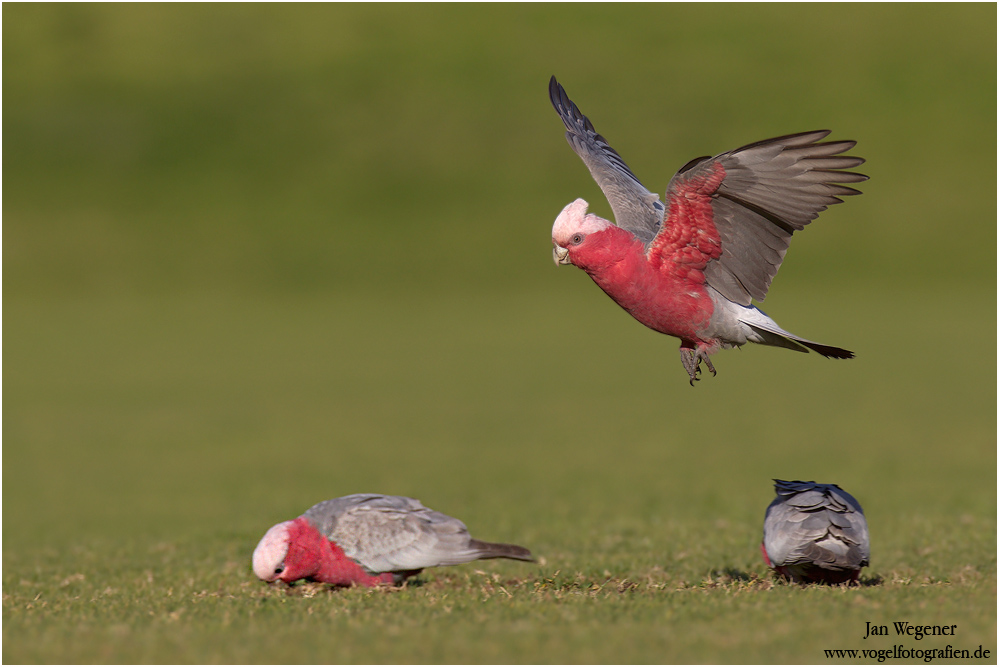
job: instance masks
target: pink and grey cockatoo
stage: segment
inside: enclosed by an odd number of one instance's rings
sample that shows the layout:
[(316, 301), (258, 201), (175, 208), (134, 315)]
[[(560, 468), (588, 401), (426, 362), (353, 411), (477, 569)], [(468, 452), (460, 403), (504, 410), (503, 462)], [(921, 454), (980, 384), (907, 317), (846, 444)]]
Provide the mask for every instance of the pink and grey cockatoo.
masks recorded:
[(555, 264), (572, 264), (584, 270), (603, 291), (641, 323), (654, 330), (680, 339), (680, 358), (693, 386), (703, 360), (712, 374), (716, 372), (708, 356), (720, 349), (740, 346), (750, 342), (806, 352), (810, 349), (830, 358), (853, 358), (851, 351), (806, 340), (781, 328), (751, 301), (763, 301), (783, 259), (793, 232), (802, 229), (829, 206), (841, 202), (840, 196), (860, 194), (854, 189), (840, 184), (866, 181), (866, 175), (842, 170), (862, 165), (863, 158), (840, 155), (855, 146), (855, 141), (820, 142), (830, 131), (820, 130), (763, 140), (710, 158), (702, 157), (688, 162), (670, 181), (663, 199), (647, 190), (552, 77), (549, 87), (550, 100), (567, 128), (566, 139), (588, 168), (611, 205), (617, 225), (588, 212), (588, 202), (578, 198), (563, 209), (551, 230)]
[(465, 525), (459, 520), (426, 508), (417, 500), (406, 497), (371, 494), (353, 494), (316, 504), (296, 519), (277, 524), (268, 530), (254, 551), (252, 561), (254, 573), (261, 579), (268, 582), (279, 580), (289, 583), (304, 579), (341, 586), (358, 585), (398, 584), (428, 567), (461, 564), (480, 559), (505, 558), (534, 562), (531, 552), (517, 545), (484, 542), (471, 538)]
[(862, 508), (856, 499), (836, 485), (811, 482), (774, 480), (777, 496), (767, 508), (764, 525), (764, 536), (761, 548), (766, 564), (781, 575), (797, 583), (821, 582), (833, 584), (858, 581), (861, 568), (869, 565), (870, 551), (868, 528)]

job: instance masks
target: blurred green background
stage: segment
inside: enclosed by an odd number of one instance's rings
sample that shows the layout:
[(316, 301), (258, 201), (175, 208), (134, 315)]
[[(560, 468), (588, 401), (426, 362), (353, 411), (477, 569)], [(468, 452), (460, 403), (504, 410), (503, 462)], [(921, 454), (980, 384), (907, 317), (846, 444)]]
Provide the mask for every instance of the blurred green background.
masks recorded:
[[(410, 495), (465, 521), (479, 538), (520, 542), (546, 557), (546, 572), (645, 573), (697, 582), (722, 570), (764, 574), (756, 549), (773, 477), (838, 482), (866, 506), (873, 538), (872, 578), (952, 583), (969, 570), (984, 576), (984, 607), (961, 601), (988, 632), (974, 643), (995, 641), (996, 8), (993, 4), (755, 5), (21, 5), (3, 8), (4, 660), (150, 659), (138, 653), (59, 653), (59, 625), (75, 618), (33, 616), (21, 605), (34, 583), (81, 575), (91, 582), (159, 567), (162, 545), (200, 555), (199, 577), (228, 565), (235, 580), (252, 580), (248, 555), (264, 530), (323, 499), (363, 491)], [(552, 73), (649, 188), (660, 192), (686, 160), (785, 133), (830, 127), (833, 139), (856, 139), (871, 182), (796, 238), (764, 308), (790, 332), (857, 351), (855, 361), (839, 362), (756, 346), (715, 356), (719, 375), (688, 387), (675, 342), (633, 322), (578, 270), (552, 266), (550, 225), (565, 203), (582, 196), (605, 217), (610, 208), (567, 143), (546, 91)], [(624, 627), (607, 660), (819, 660), (814, 641), (800, 654), (706, 640), (706, 653), (643, 653)], [(548, 661), (538, 652), (506, 653), (502, 643), (492, 652), (462, 654), (467, 661)], [(166, 655), (175, 660), (283, 659), (226, 652)], [(341, 659), (379, 660), (379, 654), (343, 654)]]

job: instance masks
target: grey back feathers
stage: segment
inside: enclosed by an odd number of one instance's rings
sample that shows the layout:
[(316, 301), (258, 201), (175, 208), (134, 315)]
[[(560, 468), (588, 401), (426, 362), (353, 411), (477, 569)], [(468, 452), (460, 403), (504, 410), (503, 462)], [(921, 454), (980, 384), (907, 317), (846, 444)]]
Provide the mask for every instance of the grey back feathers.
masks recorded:
[(460, 564), (480, 559), (505, 558), (529, 561), (534, 560), (529, 550), (515, 545), (490, 543), (472, 539), (465, 525), (459, 520), (424, 507), (418, 500), (406, 497), (375, 494), (355, 494), (319, 503), (302, 514), (311, 521), (321, 533), (340, 547), (345, 554), (371, 573), (413, 571), (435, 566)]
[(764, 546), (771, 561), (775, 566), (812, 565), (825, 570), (857, 570), (869, 564), (870, 552), (868, 528), (861, 506), (855, 498), (836, 485), (810, 482), (774, 480), (777, 496), (767, 508), (764, 526)]
[(840, 184), (867, 181), (866, 175), (841, 170), (863, 165), (863, 158), (840, 155), (856, 146), (854, 141), (821, 142), (829, 133), (828, 129), (788, 135), (754, 143), (711, 157), (692, 159), (671, 180), (665, 192), (665, 203), (645, 187), (572, 101), (553, 76), (549, 85), (550, 100), (565, 125), (568, 143), (584, 162), (611, 205), (617, 225), (637, 236), (649, 249), (658, 234), (676, 224), (695, 224), (689, 220), (678, 220), (668, 217), (667, 205), (690, 184), (711, 174), (721, 166), (725, 177), (711, 195), (712, 220), (721, 240), (722, 254), (705, 267), (705, 281), (728, 300), (747, 307), (753, 298), (762, 302), (782, 262), (793, 232), (800, 230), (829, 206), (841, 202), (841, 197), (860, 193), (854, 189)]

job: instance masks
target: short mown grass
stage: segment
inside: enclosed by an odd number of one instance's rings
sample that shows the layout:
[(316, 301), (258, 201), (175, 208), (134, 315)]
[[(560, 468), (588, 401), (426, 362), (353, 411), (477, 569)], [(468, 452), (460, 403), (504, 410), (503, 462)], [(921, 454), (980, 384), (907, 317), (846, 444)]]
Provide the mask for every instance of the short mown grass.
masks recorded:
[[(867, 355), (845, 363), (761, 348), (718, 354), (719, 376), (688, 387), (671, 343), (611, 316), (574, 333), (572, 349), (591, 350), (587, 365), (564, 360), (565, 333), (555, 323), (521, 337), (524, 322), (552, 317), (551, 294), (473, 301), (441, 295), (287, 302), (201, 299), (67, 303), (8, 300), (4, 307), (30, 335), (7, 338), (25, 356), (8, 358), (6, 377), (20, 389), (5, 400), (4, 661), (25, 662), (824, 662), (824, 648), (890, 648), (895, 637), (862, 641), (866, 622), (958, 624), (958, 636), (902, 642), (913, 647), (994, 646), (995, 527), (991, 432), (987, 368), (952, 376), (950, 358), (909, 363), (910, 350), (878, 329), (916, 326), (916, 311), (903, 298), (875, 306), (859, 292), (845, 296), (853, 312), (869, 316)], [(251, 575), (249, 555), (264, 530), (322, 499), (360, 490), (414, 495), (431, 507), (458, 516), (481, 538), (522, 543), (537, 553), (539, 564), (492, 561), (429, 571), (401, 590), (332, 590), (319, 585), (266, 586)], [(871, 525), (873, 562), (856, 589), (774, 584), (758, 554), (763, 512), (772, 495), (772, 476), (840, 482), (863, 502)], [(778, 382), (804, 397), (820, 378), (823, 398), (794, 400), (794, 408), (778, 409), (752, 392)], [(554, 309), (562, 323), (607, 305), (583, 292)], [(396, 345), (391, 323), (401, 316), (409, 323), (406, 344)], [(131, 322), (133, 346), (111, 343), (124, 319)], [(790, 307), (801, 320), (818, 319), (805, 299)], [(53, 349), (47, 340), (60, 326), (74, 332)], [(618, 342), (628, 343), (636, 354), (612, 355)], [(848, 307), (827, 295), (823, 307)]]
[[(77, 570), (60, 579), (36, 576), (5, 584), (5, 627), (19, 641), (5, 648), (6, 662), (210, 662), (726, 662), (824, 662), (826, 648), (884, 649), (900, 642), (912, 648), (994, 646), (992, 621), (982, 612), (994, 590), (994, 573), (955, 569), (953, 580), (941, 581), (877, 568), (855, 588), (777, 584), (756, 565), (749, 571), (712, 572), (685, 581), (666, 567), (616, 568), (624, 574), (567, 572), (550, 567), (470, 566), (430, 572), (400, 589), (332, 589), (323, 585), (267, 586), (247, 576), (245, 554), (221, 540), (211, 555), (207, 544), (161, 544), (119, 552), (120, 569), (107, 566), (108, 551), (72, 549)], [(867, 622), (897, 620), (957, 623), (958, 637), (922, 639), (863, 638)], [(52, 554), (40, 564), (49, 576), (65, 564), (65, 558)]]

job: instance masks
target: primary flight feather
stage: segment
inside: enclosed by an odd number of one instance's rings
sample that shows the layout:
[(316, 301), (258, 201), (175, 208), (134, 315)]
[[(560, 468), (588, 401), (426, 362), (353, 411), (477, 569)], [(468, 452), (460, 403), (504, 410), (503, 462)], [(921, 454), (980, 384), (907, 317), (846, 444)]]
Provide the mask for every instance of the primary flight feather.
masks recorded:
[(663, 199), (646, 188), (552, 77), (549, 86), (550, 100), (565, 125), (568, 143), (584, 162), (611, 205), (617, 225), (588, 212), (588, 203), (580, 198), (563, 208), (552, 228), (553, 253), (556, 264), (572, 264), (584, 270), (604, 292), (641, 323), (657, 331), (679, 338), (681, 361), (693, 385), (703, 361), (712, 374), (716, 373), (709, 356), (719, 349), (741, 346), (748, 342), (815, 352), (829, 358), (854, 358), (851, 351), (801, 338), (781, 328), (751, 301), (763, 301), (787, 249), (791, 235), (816, 218), (826, 208), (860, 192), (843, 184), (865, 181), (867, 176), (845, 170), (862, 165), (863, 158), (841, 155), (855, 146), (856, 141), (822, 141), (830, 131), (820, 130), (763, 140), (719, 155), (691, 160), (670, 180)]

